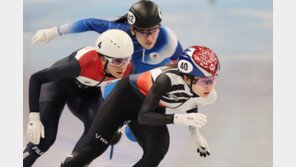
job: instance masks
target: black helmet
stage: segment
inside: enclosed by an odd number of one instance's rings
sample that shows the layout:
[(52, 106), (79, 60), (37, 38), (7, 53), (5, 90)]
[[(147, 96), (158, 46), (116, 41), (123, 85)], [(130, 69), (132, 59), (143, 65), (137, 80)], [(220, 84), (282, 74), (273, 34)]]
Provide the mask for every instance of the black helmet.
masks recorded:
[(137, 28), (150, 28), (160, 24), (160, 23), (162, 20), (161, 12), (158, 6), (158, 5), (151, 1), (147, 0), (141, 0), (141, 1), (134, 3), (130, 9), (129, 10), (127, 18), (129, 24)]

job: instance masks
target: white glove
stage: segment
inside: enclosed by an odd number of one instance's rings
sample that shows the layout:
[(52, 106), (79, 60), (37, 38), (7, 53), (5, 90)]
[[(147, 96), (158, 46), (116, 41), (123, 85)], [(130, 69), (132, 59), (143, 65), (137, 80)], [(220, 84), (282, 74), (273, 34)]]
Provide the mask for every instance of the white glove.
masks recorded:
[(198, 147), (197, 151), (200, 155), (202, 157), (204, 156), (205, 157), (210, 155), (210, 150), (207, 143), (206, 139), (200, 134), (199, 129), (200, 128), (194, 127), (189, 127), (190, 134), (192, 139), (193, 139), (194, 142), (198, 144)]
[(35, 34), (31, 41), (33, 46), (34, 44), (35, 46), (35, 44), (39, 46), (42, 46), (46, 44), (56, 37), (59, 36), (58, 30), (56, 25), (55, 27), (51, 28), (38, 30)]
[(27, 128), (27, 135), (30, 141), (35, 144), (39, 144), (40, 142), (40, 135), (43, 139), (45, 137), (44, 128), (44, 127), (40, 120), (40, 115), (39, 113), (31, 112), (33, 113), (29, 113), (29, 122)]
[(189, 127), (190, 126), (198, 127), (199, 128), (203, 126), (205, 126), (205, 125), (207, 121), (206, 116), (199, 113), (190, 113), (186, 114), (174, 114), (174, 121), (173, 119), (174, 124), (181, 124)]

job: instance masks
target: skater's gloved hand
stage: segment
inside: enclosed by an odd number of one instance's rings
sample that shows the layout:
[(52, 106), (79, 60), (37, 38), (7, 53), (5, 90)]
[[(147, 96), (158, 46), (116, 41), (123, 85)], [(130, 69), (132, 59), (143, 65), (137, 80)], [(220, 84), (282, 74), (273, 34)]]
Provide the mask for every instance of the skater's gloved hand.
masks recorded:
[(59, 36), (58, 30), (56, 25), (55, 27), (51, 28), (38, 30), (35, 34), (31, 41), (33, 46), (34, 44), (35, 46), (35, 44), (39, 46), (42, 46), (46, 44), (56, 37)]
[(35, 144), (39, 144), (40, 142), (40, 135), (43, 139), (45, 137), (44, 128), (44, 127), (40, 120), (40, 114), (35, 112), (31, 112), (33, 113), (29, 113), (29, 122), (27, 128), (27, 135), (30, 141)]
[(186, 114), (174, 114), (174, 121), (173, 119), (174, 124), (181, 124), (189, 127), (190, 126), (198, 127), (199, 128), (203, 126), (205, 126), (205, 125), (207, 121), (206, 116), (199, 113), (190, 113)]
[(199, 153), (201, 157), (205, 157), (210, 155), (210, 150), (207, 143), (206, 139), (200, 134), (199, 128), (195, 127), (191, 126), (193, 127), (189, 127), (189, 129), (191, 137), (196, 144), (197, 142), (198, 146), (197, 153)]

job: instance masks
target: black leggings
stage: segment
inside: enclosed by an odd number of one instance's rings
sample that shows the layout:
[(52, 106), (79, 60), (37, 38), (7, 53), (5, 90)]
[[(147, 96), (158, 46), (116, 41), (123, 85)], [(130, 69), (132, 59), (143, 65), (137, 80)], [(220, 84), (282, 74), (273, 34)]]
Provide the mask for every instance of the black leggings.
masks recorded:
[[(169, 135), (167, 126), (154, 126), (142, 125), (137, 122), (138, 113), (142, 104), (142, 100), (138, 96), (130, 85), (128, 76), (120, 80), (119, 82), (107, 98), (106, 98), (94, 120), (92, 125), (83, 144), (78, 150), (73, 153), (73, 157), (68, 157), (62, 165), (62, 167), (81, 167), (89, 163), (104, 152), (106, 150), (113, 135), (117, 130), (125, 121), (130, 120), (133, 121), (129, 124), (132, 131), (139, 144), (142, 148), (144, 152), (142, 158), (133, 167), (156, 167), (164, 157), (168, 150), (169, 146)], [(166, 108), (160, 108), (163, 113)]]
[(84, 131), (80, 138), (74, 147), (73, 152), (77, 150), (81, 145), (87, 134), (95, 116), (103, 100), (101, 92), (99, 87), (91, 87), (84, 89), (75, 89), (61, 84), (57, 82), (52, 82), (42, 85), (40, 97), (39, 108), (41, 121), (44, 126), (45, 134), (45, 139), (41, 138), (39, 144), (35, 145), (31, 142), (27, 144), (24, 152), (23, 167), (31, 167), (38, 157), (39, 157), (50, 148), (55, 141), (57, 133), (58, 128), (58, 124), (62, 111), (66, 103), (72, 113), (81, 120), (84, 124)]

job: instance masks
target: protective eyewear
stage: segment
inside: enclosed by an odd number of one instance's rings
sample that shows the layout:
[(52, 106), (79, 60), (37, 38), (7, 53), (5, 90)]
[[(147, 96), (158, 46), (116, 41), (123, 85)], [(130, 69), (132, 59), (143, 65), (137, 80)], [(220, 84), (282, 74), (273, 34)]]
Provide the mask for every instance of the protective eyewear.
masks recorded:
[(131, 58), (130, 57), (124, 58), (113, 58), (105, 56), (105, 57), (111, 65), (119, 67), (122, 66), (123, 63), (128, 64), (130, 62)]
[(137, 34), (142, 37), (146, 37), (150, 35), (157, 35), (155, 34), (159, 33), (160, 27), (158, 27), (153, 29), (147, 30), (141, 30), (135, 29), (136, 34)]
[(216, 83), (217, 79), (217, 76), (212, 76), (210, 77), (204, 77), (196, 79), (193, 79), (192, 83), (197, 85), (204, 86), (210, 86)]

